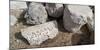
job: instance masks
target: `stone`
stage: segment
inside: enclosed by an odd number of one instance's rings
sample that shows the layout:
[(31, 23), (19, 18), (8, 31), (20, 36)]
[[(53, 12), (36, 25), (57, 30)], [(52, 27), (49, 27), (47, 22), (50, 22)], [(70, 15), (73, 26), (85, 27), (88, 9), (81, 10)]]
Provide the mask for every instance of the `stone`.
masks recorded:
[(10, 1), (10, 15), (14, 15), (16, 18), (20, 18), (21, 15), (24, 14), (27, 8), (27, 6), (26, 2), (22, 2)]
[(36, 3), (32, 2), (33, 3), (30, 3), (28, 10), (24, 17), (26, 19), (26, 23), (29, 24), (41, 24), (46, 22), (47, 18), (47, 13), (44, 6), (40, 3)]
[(93, 15), (92, 11), (88, 6), (76, 5), (65, 5), (64, 13), (63, 20), (65, 29), (71, 32), (76, 33), (81, 33), (80, 28), (87, 23), (89, 24), (92, 23), (93, 19), (92, 21), (93, 17)]
[(64, 7), (63, 9), (63, 4), (59, 4), (51, 3), (46, 3), (46, 9), (48, 13), (48, 15), (52, 17), (56, 17), (56, 18), (61, 16), (62, 14), (63, 16), (63, 11)]
[(16, 24), (17, 22), (17, 18), (15, 16), (11, 15), (10, 18), (10, 25), (12, 26)]
[(56, 37), (57, 33), (58, 35), (58, 30), (56, 21), (52, 21), (42, 24), (28, 27), (28, 28), (21, 29), (21, 33), (24, 38), (27, 39), (31, 46), (32, 45), (39, 45), (44, 41), (48, 39), (54, 39), (52, 38)]
[(15, 10), (20, 9), (26, 9), (27, 7), (27, 6), (26, 2), (20, 2), (14, 1), (10, 1), (10, 9), (17, 9)]

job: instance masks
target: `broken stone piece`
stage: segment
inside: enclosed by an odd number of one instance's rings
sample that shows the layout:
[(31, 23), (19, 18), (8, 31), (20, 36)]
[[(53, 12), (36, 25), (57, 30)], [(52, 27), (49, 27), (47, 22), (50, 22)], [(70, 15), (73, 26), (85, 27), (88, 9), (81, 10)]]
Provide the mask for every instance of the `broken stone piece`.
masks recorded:
[[(91, 23), (93, 21), (92, 18), (93, 20), (93, 15), (92, 11), (88, 6), (76, 5), (65, 5), (64, 13), (63, 20), (65, 29), (71, 32), (76, 33), (81, 33), (80, 29), (83, 25), (87, 23)], [(90, 20), (89, 21), (89, 19), (90, 19)]]
[(32, 45), (39, 45), (44, 41), (48, 39), (52, 39), (58, 34), (58, 30), (56, 21), (51, 21), (43, 24), (32, 26), (27, 28), (21, 29), (21, 33), (23, 37), (27, 39), (31, 46)]
[(60, 17), (63, 13), (63, 4), (59, 4), (51, 3), (46, 3), (46, 9), (48, 13), (49, 16), (54, 17)]
[(46, 22), (47, 18), (47, 13), (44, 6), (40, 3), (35, 3), (33, 2), (29, 4), (29, 7), (27, 12), (24, 17), (26, 19), (26, 23), (29, 24), (41, 24)]
[(10, 25), (12, 26), (16, 24), (17, 20), (17, 18), (15, 16), (11, 15), (10, 18)]

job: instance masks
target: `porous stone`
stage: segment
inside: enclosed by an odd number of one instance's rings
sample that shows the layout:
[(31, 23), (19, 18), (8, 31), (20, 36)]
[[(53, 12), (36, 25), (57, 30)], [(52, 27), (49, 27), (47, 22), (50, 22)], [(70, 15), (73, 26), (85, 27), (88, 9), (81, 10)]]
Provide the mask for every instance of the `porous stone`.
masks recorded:
[(21, 33), (23, 37), (27, 39), (31, 46), (32, 45), (39, 45), (44, 41), (48, 39), (54, 39), (52, 38), (56, 37), (57, 33), (58, 35), (58, 30), (56, 21), (51, 21), (43, 24), (32, 26), (27, 28), (21, 29)]
[(91, 19), (93, 19), (93, 15), (92, 11), (88, 6), (76, 5), (65, 5), (64, 13), (63, 20), (65, 29), (71, 32), (77, 33), (81, 33), (80, 29), (83, 25), (87, 23), (91, 25), (90, 22), (91, 24), (93, 20)]
[(10, 18), (10, 25), (12, 26), (16, 24), (17, 20), (17, 18), (15, 16), (11, 15)]
[(44, 6), (40, 3), (36, 3), (32, 2), (33, 3), (30, 3), (28, 10), (24, 17), (26, 19), (26, 23), (29, 24), (41, 24), (46, 22), (47, 18), (47, 13)]
[(63, 8), (64, 10), (63, 5), (64, 4), (60, 4), (50, 3), (46, 3), (46, 9), (47, 11), (49, 16), (54, 17), (60, 17), (63, 13)]

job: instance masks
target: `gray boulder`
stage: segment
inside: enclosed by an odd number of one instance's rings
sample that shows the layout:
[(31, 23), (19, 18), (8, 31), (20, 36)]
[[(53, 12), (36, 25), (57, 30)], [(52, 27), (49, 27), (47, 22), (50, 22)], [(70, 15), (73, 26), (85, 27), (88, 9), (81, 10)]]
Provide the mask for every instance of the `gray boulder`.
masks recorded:
[(49, 16), (54, 17), (60, 17), (63, 13), (63, 4), (59, 4), (51, 3), (46, 3), (46, 9), (48, 13)]
[(65, 29), (71, 32), (76, 33), (81, 33), (80, 29), (84, 24), (88, 23), (88, 24), (90, 27), (94, 25), (92, 25), (93, 21), (92, 18), (93, 20), (93, 15), (92, 11), (88, 6), (76, 5), (65, 5), (64, 13), (63, 20)]
[(24, 17), (26, 19), (26, 23), (29, 24), (41, 24), (46, 22), (47, 18), (47, 13), (44, 6), (40, 3), (36, 3), (32, 2), (33, 3), (30, 3), (28, 10)]

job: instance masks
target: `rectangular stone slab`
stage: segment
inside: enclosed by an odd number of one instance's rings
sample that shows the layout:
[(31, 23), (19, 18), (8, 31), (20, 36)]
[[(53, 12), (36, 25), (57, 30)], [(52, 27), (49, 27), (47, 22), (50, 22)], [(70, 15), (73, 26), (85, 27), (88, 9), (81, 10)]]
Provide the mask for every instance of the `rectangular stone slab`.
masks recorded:
[(32, 45), (39, 45), (44, 41), (48, 39), (52, 39), (58, 34), (58, 30), (56, 21), (51, 21), (43, 24), (32, 26), (27, 28), (21, 29), (21, 33), (23, 37), (27, 39), (31, 46)]

